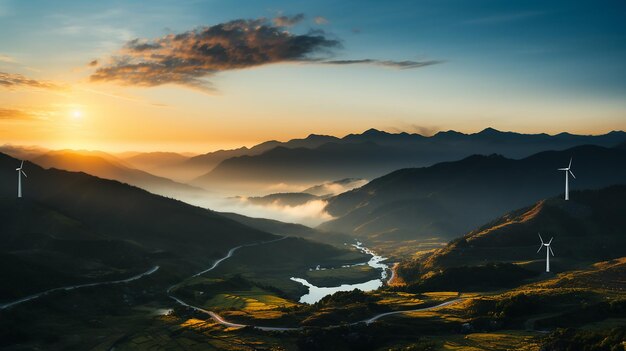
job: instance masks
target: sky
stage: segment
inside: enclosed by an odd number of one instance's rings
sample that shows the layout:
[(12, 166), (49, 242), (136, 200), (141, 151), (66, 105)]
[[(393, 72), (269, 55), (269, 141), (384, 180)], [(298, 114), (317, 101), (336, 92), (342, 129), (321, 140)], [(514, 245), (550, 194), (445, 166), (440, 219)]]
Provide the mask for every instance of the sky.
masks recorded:
[(622, 1), (462, 1), (444, 0), (420, 1), (199, 1), (0, 1), (0, 144), (37, 145), (52, 148), (155, 151), (162, 150), (199, 152), (253, 145), (266, 140), (300, 138), (312, 133), (342, 136), (372, 128), (428, 134), (450, 129), (470, 133), (489, 127), (528, 133), (560, 133), (596, 134), (626, 129), (626, 4)]

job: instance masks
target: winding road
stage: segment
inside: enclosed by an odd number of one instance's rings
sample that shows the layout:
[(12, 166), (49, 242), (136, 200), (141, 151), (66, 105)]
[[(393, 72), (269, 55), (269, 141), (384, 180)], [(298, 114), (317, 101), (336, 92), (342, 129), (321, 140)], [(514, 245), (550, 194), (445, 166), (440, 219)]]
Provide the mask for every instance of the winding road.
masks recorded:
[(89, 287), (117, 284), (128, 283), (139, 279), (145, 276), (151, 275), (157, 271), (160, 267), (158, 265), (153, 267), (147, 271), (137, 275), (131, 277), (126, 279), (110, 281), (91, 283), (61, 287), (50, 289), (42, 292), (27, 296), (23, 298), (7, 303), (0, 305), (0, 311), (25, 302), (30, 301), (54, 292), (59, 291), (66, 291)]
[[(41, 297), (57, 291), (68, 291), (82, 288), (98, 286), (128, 283), (152, 274), (159, 270), (160, 266), (157, 265), (145, 272), (126, 279), (75, 285), (50, 289), (42, 292), (27, 296), (17, 300), (0, 305), (0, 311)], [(302, 330), (306, 327), (275, 327), (233, 323), (226, 320), (217, 313), (195, 306), (189, 304), (172, 294), (172, 290), (181, 283), (170, 286), (167, 290), (167, 295), (180, 305), (205, 314), (209, 316), (218, 323), (224, 326), (237, 328), (250, 327), (265, 331), (278, 331), (280, 332)], [(380, 319), (388, 316), (413, 312), (425, 311), (447, 306), (463, 300), (462, 297), (433, 306), (416, 309), (381, 313), (367, 319), (351, 323), (348, 325), (356, 325), (362, 323), (368, 325), (375, 322)], [(217, 260), (208, 268), (193, 275), (188, 279), (200, 276), (218, 267), (220, 263), (232, 257), (235, 252), (240, 248), (268, 244), (288, 238), (284, 236), (277, 239), (241, 245), (230, 249), (225, 256)], [(337, 327), (341, 325), (330, 325), (326, 327)]]
[[(252, 325), (247, 325), (228, 322), (215, 312), (204, 309), (200, 307), (194, 306), (187, 303), (172, 294), (172, 290), (183, 282), (170, 286), (167, 290), (167, 295), (179, 304), (183, 306), (208, 315), (217, 322), (222, 325), (229, 327), (239, 327), (237, 328), (247, 327)], [(248, 247), (271, 243), (286, 239), (286, 235), (273, 240), (257, 242), (249, 244), (242, 245), (232, 248), (228, 251), (227, 255), (215, 261), (212, 266), (195, 274), (187, 279), (197, 277), (218, 267), (220, 263), (231, 257), (239, 248)], [(298, 330), (299, 328), (266, 327), (261, 326), (252, 326), (253, 327), (260, 330), (271, 331), (283, 331)]]
[[(227, 327), (233, 327), (237, 328), (250, 327), (260, 330), (267, 331), (277, 331), (281, 332), (290, 331), (295, 331), (304, 329), (306, 327), (275, 327), (246, 324), (242, 324), (229, 322), (215, 312), (191, 305), (185, 302), (171, 293), (172, 290), (182, 283), (178, 283), (167, 288), (167, 295), (179, 304), (198, 312), (203, 313), (209, 316), (215, 321), (220, 324)], [(356, 325), (362, 323), (368, 325), (382, 318), (392, 315), (431, 310), (438, 308), (443, 307), (462, 301), (464, 298), (458, 298), (453, 300), (447, 301), (437, 305), (423, 308), (382, 313), (376, 315), (368, 319), (363, 320), (351, 323), (348, 325)], [(271, 243), (288, 238), (284, 236), (274, 240), (258, 242), (250, 244), (241, 245), (233, 248), (228, 251), (227, 255), (215, 261), (212, 266), (190, 277), (191, 278), (197, 277), (218, 267), (220, 263), (229, 258), (233, 255), (235, 251), (243, 247), (248, 247)], [(338, 327), (342, 325), (330, 325), (326, 327)]]

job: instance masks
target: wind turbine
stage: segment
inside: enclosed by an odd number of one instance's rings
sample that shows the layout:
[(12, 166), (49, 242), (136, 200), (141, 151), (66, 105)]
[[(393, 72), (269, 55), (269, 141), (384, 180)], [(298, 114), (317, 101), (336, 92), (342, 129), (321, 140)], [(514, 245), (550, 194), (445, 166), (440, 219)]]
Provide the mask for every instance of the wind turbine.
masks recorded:
[(565, 200), (569, 200), (569, 191), (568, 178), (570, 174), (575, 180), (576, 178), (574, 174), (573, 174), (571, 170), (572, 158), (570, 158), (570, 161), (568, 167), (564, 168), (560, 168), (557, 170), (561, 171), (565, 171)]
[(554, 254), (550, 246), (553, 239), (553, 237), (552, 236), (548, 243), (544, 243), (544, 242), (540, 234), (541, 233), (538, 233), (541, 243), (539, 248), (537, 251), (538, 254), (545, 245), (546, 249), (546, 272), (550, 272), (550, 258), (549, 260), (550, 254), (554, 255)]
[(24, 177), (27, 177), (26, 173), (23, 170), (23, 165), (24, 161), (22, 160), (19, 168), (16, 168), (18, 180), (18, 198), (20, 198), (22, 197), (21, 180), (21, 176), (23, 173)]

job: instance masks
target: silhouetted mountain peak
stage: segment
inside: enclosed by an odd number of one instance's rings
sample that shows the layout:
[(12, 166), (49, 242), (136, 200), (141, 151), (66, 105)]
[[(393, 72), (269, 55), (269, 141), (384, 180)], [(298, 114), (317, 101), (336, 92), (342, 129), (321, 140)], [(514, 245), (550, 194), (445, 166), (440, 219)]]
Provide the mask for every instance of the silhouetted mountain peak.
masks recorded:
[(376, 128), (371, 128), (362, 133), (363, 136), (375, 136), (388, 135), (389, 133), (375, 129)]
[(335, 139), (337, 138), (332, 136), (320, 134), (310, 134), (303, 140), (310, 140), (329, 139)]
[(434, 138), (441, 137), (450, 137), (465, 136), (466, 134), (452, 130), (447, 130), (449, 131), (442, 131), (438, 132), (433, 136)]
[(477, 133), (477, 135), (491, 136), (492, 135), (499, 135), (505, 133), (491, 127), (488, 127)]

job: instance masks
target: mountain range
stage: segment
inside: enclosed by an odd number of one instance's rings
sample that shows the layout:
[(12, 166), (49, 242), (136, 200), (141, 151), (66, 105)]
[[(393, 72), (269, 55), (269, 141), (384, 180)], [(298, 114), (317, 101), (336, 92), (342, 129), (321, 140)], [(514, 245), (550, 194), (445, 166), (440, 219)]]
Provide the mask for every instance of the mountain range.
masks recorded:
[(355, 177), (371, 179), (400, 168), (428, 166), (440, 162), (459, 159), (475, 154), (488, 154), (497, 153), (510, 158), (522, 158), (544, 150), (562, 150), (579, 145), (590, 144), (607, 147), (612, 147), (626, 140), (626, 133), (619, 131), (597, 136), (577, 135), (562, 133), (556, 135), (503, 132), (488, 128), (478, 133), (466, 134), (453, 131), (441, 132), (429, 137), (416, 134), (400, 133), (394, 134), (372, 129), (360, 134), (350, 134), (342, 138), (328, 136), (312, 135), (303, 139), (295, 139), (284, 143), (272, 142), (263, 143), (249, 150), (243, 149), (235, 150), (217, 162), (217, 154), (213, 153), (195, 157), (195, 161), (212, 159), (211, 163), (205, 163), (207, 168), (215, 167), (207, 173), (191, 181), (191, 184), (207, 188), (253, 188), (262, 185), (281, 183), (296, 184), (318, 183), (332, 179)]
[[(202, 189), (173, 181), (167, 178), (154, 175), (146, 171), (136, 168), (134, 164), (147, 167), (151, 155), (160, 159), (163, 155), (141, 154), (130, 157), (128, 161), (107, 153), (99, 151), (69, 150), (42, 151), (39, 149), (29, 152), (30, 149), (14, 148), (6, 151), (17, 157), (22, 155), (21, 159), (29, 160), (45, 168), (53, 168), (78, 172), (84, 172), (102, 178), (115, 180), (142, 188), (157, 194), (173, 197), (178, 197), (183, 194), (194, 194), (203, 193)], [(173, 160), (186, 159), (180, 154), (180, 158), (169, 156)]]
[(98, 178), (87, 174), (44, 168), (26, 161), (23, 168), (28, 175), (22, 182), (24, 198), (16, 199), (16, 169), (21, 161), (0, 153), (0, 204), (3, 208), (0, 235), (4, 243), (0, 252), (4, 269), (0, 270), (4, 282), (2, 294), (4, 298), (46, 285), (53, 287), (59, 283), (67, 281), (79, 282), (141, 269), (158, 258), (176, 262), (176, 269), (186, 270), (204, 266), (237, 244), (276, 238), (274, 235), (249, 227), (210, 211), (175, 200), (162, 197), (120, 182)]
[[(504, 132), (488, 128), (478, 133), (466, 134), (454, 131), (441, 132), (429, 137), (418, 134), (392, 133), (371, 129), (359, 134), (351, 134), (341, 137), (311, 134), (305, 138), (293, 139), (283, 142), (272, 140), (261, 143), (250, 148), (244, 147), (228, 150), (222, 150), (194, 156), (170, 152), (129, 152), (113, 154), (95, 151), (82, 151), (66, 150), (52, 151), (38, 147), (19, 147), (8, 145), (1, 146), (0, 151), (21, 159), (35, 160), (44, 166), (85, 172), (105, 178), (118, 180), (169, 196), (177, 196), (181, 192), (197, 192), (200, 188), (236, 195), (266, 195), (276, 191), (277, 186), (286, 185), (281, 190), (293, 190), (327, 182), (333, 179), (356, 178), (372, 179), (401, 168), (429, 166), (439, 162), (457, 160), (475, 154), (487, 155), (497, 153), (510, 158), (522, 158), (544, 150), (561, 150), (585, 144), (611, 147), (626, 141), (626, 133), (620, 130), (597, 136), (562, 133), (554, 135)], [(326, 189), (313, 189), (304, 191), (316, 195), (326, 195), (331, 192), (321, 193)]]
[(361, 187), (328, 199), (325, 211), (336, 218), (320, 225), (319, 229), (347, 233), (360, 237), (379, 241), (425, 239), (436, 237), (446, 239), (457, 237), (502, 214), (527, 205), (544, 198), (555, 196), (564, 192), (564, 173), (556, 168), (565, 167), (573, 157), (572, 169), (577, 178), (570, 178), (570, 189), (592, 189), (626, 182), (626, 152), (621, 148), (611, 148), (587, 145), (560, 151), (546, 151), (518, 160), (494, 154), (489, 156), (475, 155), (459, 161), (440, 163), (430, 167), (401, 169), (376, 179)]

